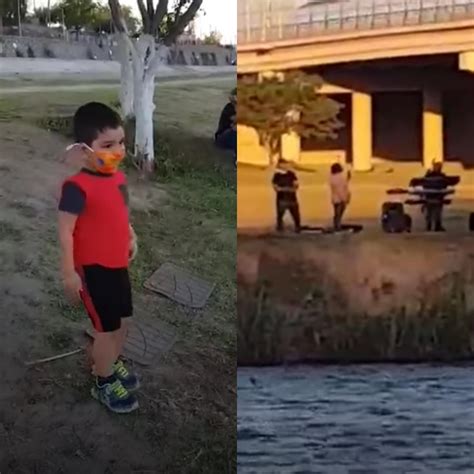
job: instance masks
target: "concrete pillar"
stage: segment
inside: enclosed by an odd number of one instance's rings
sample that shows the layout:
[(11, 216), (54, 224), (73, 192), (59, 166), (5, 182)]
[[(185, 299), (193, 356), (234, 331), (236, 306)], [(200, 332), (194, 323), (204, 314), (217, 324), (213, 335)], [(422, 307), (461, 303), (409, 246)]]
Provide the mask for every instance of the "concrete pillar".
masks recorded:
[(442, 95), (439, 90), (429, 89), (423, 90), (423, 110), (422, 119), (423, 123), (422, 130), (423, 135), (422, 139), (423, 145), (423, 164), (426, 169), (430, 168), (434, 160), (442, 161), (444, 158), (443, 143), (443, 124), (442, 101)]
[(281, 136), (281, 153), (283, 158), (289, 161), (297, 162), (300, 160), (301, 142), (300, 136), (294, 132), (290, 132)]
[(352, 157), (353, 167), (355, 171), (370, 171), (372, 167), (372, 98), (369, 93), (353, 92), (352, 95)]
[(474, 72), (474, 51), (467, 51), (459, 54), (459, 61), (458, 59), (459, 69), (461, 70), (470, 72)]

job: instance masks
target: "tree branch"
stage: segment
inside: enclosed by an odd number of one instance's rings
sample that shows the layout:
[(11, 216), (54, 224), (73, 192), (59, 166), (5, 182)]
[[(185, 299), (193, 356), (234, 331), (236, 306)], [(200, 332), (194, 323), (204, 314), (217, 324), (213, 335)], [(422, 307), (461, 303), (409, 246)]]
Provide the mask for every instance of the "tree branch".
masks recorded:
[(112, 19), (116, 29), (120, 33), (124, 33), (128, 35), (128, 29), (124, 17), (122, 13), (120, 4), (119, 0), (110, 0), (108, 1), (111, 12)]
[(192, 0), (192, 2), (185, 12), (181, 15), (177, 16), (174, 23), (171, 27), (167, 35), (163, 39), (164, 44), (168, 46), (174, 43), (178, 36), (182, 34), (187, 26), (194, 18), (201, 7), (203, 0)]
[(169, 1), (167, 0), (158, 0), (158, 2), (154, 16), (153, 20), (152, 29), (152, 35), (156, 35), (157, 31), (163, 20), (168, 12), (168, 5)]
[(152, 18), (154, 14), (154, 4), (153, 0), (147, 0), (147, 9), (149, 18)]
[(142, 18), (143, 24), (143, 26), (145, 34), (149, 34), (150, 32), (150, 28), (151, 24), (150, 20), (150, 16), (145, 6), (144, 1), (145, 0), (137, 0), (138, 7)]

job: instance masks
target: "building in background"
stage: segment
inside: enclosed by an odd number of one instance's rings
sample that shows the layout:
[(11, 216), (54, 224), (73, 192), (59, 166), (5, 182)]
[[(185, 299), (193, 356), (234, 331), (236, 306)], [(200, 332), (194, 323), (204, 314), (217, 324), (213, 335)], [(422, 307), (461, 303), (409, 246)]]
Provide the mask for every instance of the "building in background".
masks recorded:
[[(435, 159), (462, 163), (466, 167), (474, 167), (474, 97), (474, 0), (352, 0), (333, 2), (266, 1), (254, 2), (248, 0), (239, 2), (238, 74), (254, 74), (301, 69), (321, 76), (324, 82), (321, 92), (330, 95), (344, 106), (341, 118), (346, 125), (335, 141), (325, 143), (293, 137), (283, 140), (284, 154), (306, 165), (316, 165), (336, 161), (352, 163), (356, 170), (366, 171), (371, 169), (375, 161), (418, 162), (429, 168)], [(239, 158), (266, 163), (268, 159), (252, 131), (239, 129)], [(285, 4), (281, 13), (275, 10), (276, 3)], [(288, 5), (293, 5), (293, 13), (288, 11)]]

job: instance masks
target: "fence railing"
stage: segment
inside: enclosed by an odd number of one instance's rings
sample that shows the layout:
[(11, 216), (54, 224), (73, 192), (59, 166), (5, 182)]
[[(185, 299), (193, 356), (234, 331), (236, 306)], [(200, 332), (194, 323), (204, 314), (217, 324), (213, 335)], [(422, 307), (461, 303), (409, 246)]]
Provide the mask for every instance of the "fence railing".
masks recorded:
[(474, 19), (474, 0), (346, 0), (321, 2), (317, 0), (276, 0), (239, 0), (238, 25), (238, 45), (294, 39), (347, 31), (358, 31), (405, 26), (420, 25), (453, 21), (463, 19)]

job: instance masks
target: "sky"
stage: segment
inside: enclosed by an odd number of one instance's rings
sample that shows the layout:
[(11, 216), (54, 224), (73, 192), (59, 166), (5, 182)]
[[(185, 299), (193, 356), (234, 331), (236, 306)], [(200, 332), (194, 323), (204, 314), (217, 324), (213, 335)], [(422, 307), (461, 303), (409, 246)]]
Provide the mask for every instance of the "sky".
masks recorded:
[[(202, 8), (206, 13), (200, 15), (196, 22), (196, 32), (198, 36), (203, 36), (214, 30), (218, 31), (222, 34), (224, 43), (235, 43), (237, 34), (237, 0), (203, 0), (203, 4)], [(131, 6), (138, 15), (137, 0), (121, 0), (121, 4)], [(28, 0), (32, 8), (34, 2), (36, 7), (47, 6), (48, 0)], [(51, 4), (55, 4), (55, 0), (51, 0)], [(104, 4), (104, 0), (100, 1)]]

